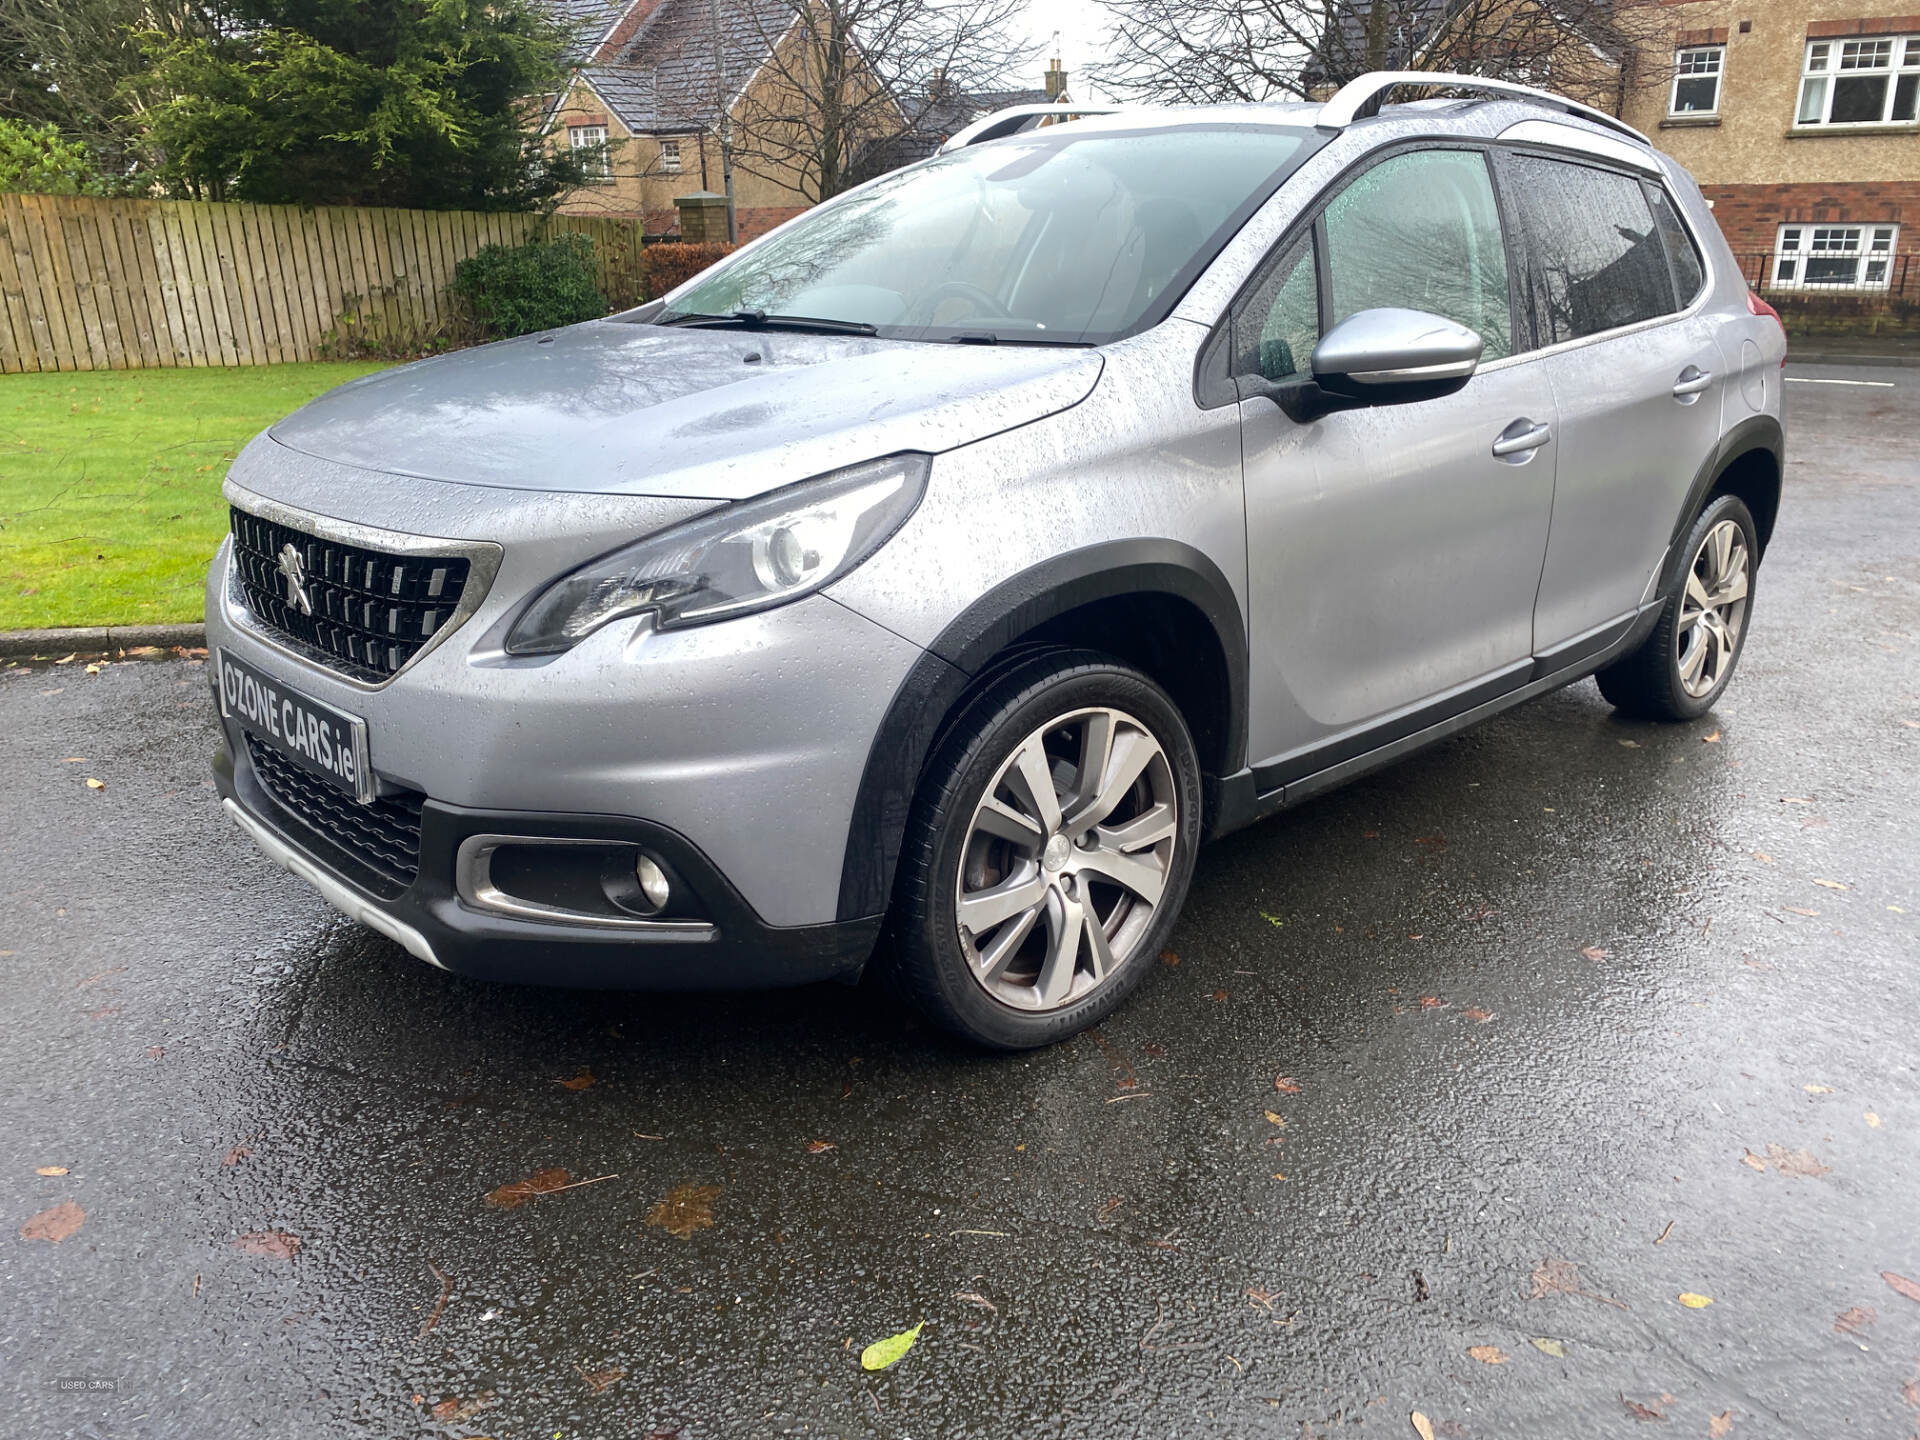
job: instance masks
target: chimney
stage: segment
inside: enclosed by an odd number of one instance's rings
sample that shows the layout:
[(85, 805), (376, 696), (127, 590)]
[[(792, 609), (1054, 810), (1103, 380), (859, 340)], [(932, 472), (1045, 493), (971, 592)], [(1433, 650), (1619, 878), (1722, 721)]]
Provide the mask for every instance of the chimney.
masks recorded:
[(1066, 72), (1061, 68), (1061, 59), (1056, 55), (1052, 60), (1050, 68), (1045, 72), (1045, 93), (1049, 103), (1061, 100), (1065, 95), (1067, 78)]
[(617, 63), (620, 53), (659, 6), (661, 0), (632, 0), (624, 12), (596, 46), (589, 60), (589, 64), (608, 64)]
[(938, 102), (947, 98), (949, 91), (946, 68), (941, 67), (934, 69), (928, 82), (927, 92), (930, 100)]

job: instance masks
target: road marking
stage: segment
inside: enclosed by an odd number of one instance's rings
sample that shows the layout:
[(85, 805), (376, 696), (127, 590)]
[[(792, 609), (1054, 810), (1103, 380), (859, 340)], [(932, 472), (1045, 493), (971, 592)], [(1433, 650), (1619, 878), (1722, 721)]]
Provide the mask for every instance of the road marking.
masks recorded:
[(1786, 383), (1831, 385), (1873, 388), (1896, 388), (1896, 382), (1873, 381), (1787, 376)]

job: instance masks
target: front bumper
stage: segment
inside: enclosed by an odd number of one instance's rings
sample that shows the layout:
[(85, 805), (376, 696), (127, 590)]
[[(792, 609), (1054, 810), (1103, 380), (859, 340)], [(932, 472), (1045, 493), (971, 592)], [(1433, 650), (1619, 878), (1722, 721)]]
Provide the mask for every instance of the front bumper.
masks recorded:
[[(323, 836), (282, 805), (260, 784), (228, 721), (212, 767), (224, 809), (269, 858), (315, 887), (332, 906), (441, 969), (484, 980), (581, 988), (678, 990), (776, 987), (858, 977), (877, 939), (882, 917), (802, 926), (768, 926), (697, 847), (667, 827), (642, 820), (600, 815), (471, 809), (426, 800), (421, 812), (419, 868), (411, 883), (395, 896), (376, 896), (346, 876), (356, 867)], [(470, 907), (461, 897), (456, 867), (461, 844), (471, 836), (498, 834), (635, 843), (664, 859), (706, 923), (632, 926), (614, 930), (547, 920), (523, 920)]]

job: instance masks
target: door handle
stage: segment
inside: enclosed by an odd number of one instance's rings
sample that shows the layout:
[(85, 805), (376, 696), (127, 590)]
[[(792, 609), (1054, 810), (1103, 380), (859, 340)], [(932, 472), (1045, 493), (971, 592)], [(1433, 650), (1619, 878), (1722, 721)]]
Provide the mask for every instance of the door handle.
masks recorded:
[(1536, 451), (1552, 439), (1551, 426), (1544, 423), (1536, 424), (1527, 418), (1516, 421), (1500, 434), (1492, 446), (1492, 455), (1501, 458), (1507, 458)]
[(1711, 372), (1700, 370), (1697, 366), (1689, 365), (1681, 374), (1671, 393), (1677, 399), (1687, 399), (1700, 394), (1707, 390), (1715, 379)]

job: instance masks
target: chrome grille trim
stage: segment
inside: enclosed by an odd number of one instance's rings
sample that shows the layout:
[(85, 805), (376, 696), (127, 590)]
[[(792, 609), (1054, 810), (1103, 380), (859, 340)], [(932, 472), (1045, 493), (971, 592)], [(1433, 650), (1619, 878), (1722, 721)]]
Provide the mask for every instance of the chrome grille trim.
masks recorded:
[[(415, 535), (342, 520), (293, 507), (254, 493), (229, 478), (223, 486), (223, 496), (231, 507), (250, 516), (339, 546), (402, 557), (425, 556), (464, 558), (469, 572), (458, 600), (443, 617), (435, 616), (435, 627), (416, 651), (389, 674), (357, 673), (351, 662), (265, 621), (251, 609), (241, 586), (238, 564), (229, 562), (225, 597), (226, 619), (251, 637), (289, 657), (320, 668), (342, 682), (362, 691), (378, 691), (413, 667), (471, 618), (490, 592), (505, 552), (500, 545), (490, 542)], [(446, 587), (448, 577), (433, 571), (427, 585)]]

